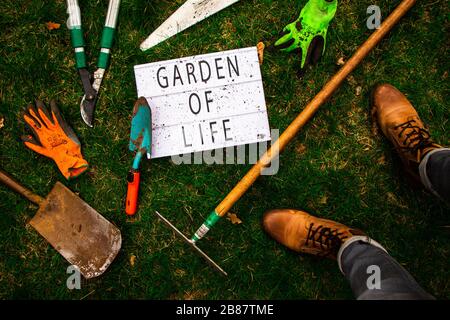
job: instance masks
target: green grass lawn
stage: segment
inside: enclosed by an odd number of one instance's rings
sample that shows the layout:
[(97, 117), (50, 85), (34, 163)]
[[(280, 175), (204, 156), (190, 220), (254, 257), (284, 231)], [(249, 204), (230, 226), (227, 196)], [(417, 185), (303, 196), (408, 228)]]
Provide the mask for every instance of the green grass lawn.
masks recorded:
[[(94, 129), (85, 126), (78, 111), (82, 88), (74, 63), (74, 56), (66, 23), (67, 17), (65, 1), (5, 0), (0, 8), (0, 116), (5, 120), (0, 132), (0, 166), (24, 185), (41, 195), (46, 195), (57, 181), (63, 182), (120, 229), (123, 237), (123, 248), (108, 271), (98, 279), (83, 281), (81, 290), (69, 291), (66, 286), (68, 264), (27, 222), (38, 208), (6, 187), (0, 186), (0, 298), (7, 299), (352, 299), (354, 294), (334, 261), (295, 254), (264, 235), (260, 224), (263, 213), (271, 208), (297, 208), (362, 229), (383, 245), (418, 281), (427, 291), (439, 298), (450, 298), (449, 255), (449, 208), (422, 189), (412, 189), (403, 176), (400, 162), (385, 138), (372, 135), (369, 113), (369, 95), (371, 87), (378, 82), (388, 82), (398, 87), (412, 101), (437, 143), (449, 146), (448, 63), (448, 1), (420, 1), (381, 44), (372, 52), (282, 154), (279, 174), (260, 178), (232, 210), (244, 223), (237, 225), (222, 219), (199, 245), (230, 274), (226, 279), (217, 273), (156, 219), (153, 211), (158, 210), (188, 235), (192, 234), (212, 210), (249, 169), (249, 165), (175, 165), (167, 158), (143, 162), (139, 215), (132, 222), (124, 215), (126, 179), (133, 155), (127, 150), (132, 107), (136, 98), (133, 65), (217, 51), (253, 46), (262, 39), (269, 49), (283, 26), (292, 21), (306, 1), (245, 0), (238, 3), (145, 53), (139, 50), (139, 44), (185, 1), (122, 1), (117, 37), (112, 52), (111, 64), (104, 80), (96, 110), (96, 120)], [(273, 50), (266, 51), (262, 72), (271, 128), (284, 129), (339, 68), (336, 63), (342, 57), (346, 60), (372, 32), (366, 28), (366, 8), (375, 2), (341, 0), (328, 34), (328, 45), (324, 58), (301, 79), (296, 76), (297, 57)], [(22, 109), (35, 99), (57, 98), (61, 110), (82, 141), (84, 157), (90, 162), (90, 171), (74, 181), (66, 182), (53, 162), (25, 148), (19, 138), (27, 132), (21, 117)], [(108, 1), (80, 1), (89, 57), (94, 69)], [(385, 18), (400, 1), (376, 1)], [(60, 23), (62, 28), (49, 31), (44, 24), (49, 21)]]

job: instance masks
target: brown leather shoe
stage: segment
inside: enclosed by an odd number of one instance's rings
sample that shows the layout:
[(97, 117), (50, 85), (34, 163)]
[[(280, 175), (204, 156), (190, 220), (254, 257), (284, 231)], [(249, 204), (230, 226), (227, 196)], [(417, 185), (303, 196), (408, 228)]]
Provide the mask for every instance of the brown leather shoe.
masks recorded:
[(418, 167), (425, 154), (432, 150), (441, 147), (432, 141), (429, 132), (419, 117), (415, 109), (403, 94), (393, 86), (388, 84), (382, 84), (375, 87), (372, 93), (372, 117), (374, 125), (377, 122), (383, 133), (394, 145), (404, 165), (407, 172), (416, 180), (420, 180), (419, 176)]
[(313, 255), (330, 257), (335, 259), (341, 245), (348, 239), (356, 235), (365, 235), (362, 231), (358, 230), (352, 229), (342, 224), (332, 221), (315, 217), (305, 212), (292, 209), (277, 209), (266, 212), (263, 218), (263, 228), (270, 236), (280, 243), (297, 252), (313, 254)]

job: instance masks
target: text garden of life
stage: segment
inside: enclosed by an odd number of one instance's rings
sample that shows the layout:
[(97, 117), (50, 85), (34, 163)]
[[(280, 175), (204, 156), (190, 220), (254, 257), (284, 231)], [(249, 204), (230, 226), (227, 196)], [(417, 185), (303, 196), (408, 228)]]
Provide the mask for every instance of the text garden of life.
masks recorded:
[(134, 67), (138, 96), (144, 96), (149, 103), (152, 113), (152, 144), (151, 157), (155, 158), (256, 143), (270, 140), (271, 138), (261, 73), (256, 47), (246, 48), (139, 65)]

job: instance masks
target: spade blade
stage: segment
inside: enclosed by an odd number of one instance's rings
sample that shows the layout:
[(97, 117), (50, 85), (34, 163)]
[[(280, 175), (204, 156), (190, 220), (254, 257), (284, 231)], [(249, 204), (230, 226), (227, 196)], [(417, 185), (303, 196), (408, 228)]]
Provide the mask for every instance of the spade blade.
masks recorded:
[(61, 183), (57, 182), (46, 198), (40, 205), (39, 209), (35, 216), (31, 219), (30, 224), (69, 262), (77, 267), (85, 278), (89, 279), (103, 274), (115, 258), (121, 247), (121, 234), (118, 228), (113, 225), (86, 203)]

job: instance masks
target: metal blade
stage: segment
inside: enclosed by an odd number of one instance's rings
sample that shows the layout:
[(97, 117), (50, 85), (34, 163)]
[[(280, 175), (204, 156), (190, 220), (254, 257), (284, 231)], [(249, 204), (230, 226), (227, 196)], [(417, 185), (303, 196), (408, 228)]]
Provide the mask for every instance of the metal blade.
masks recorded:
[(120, 250), (122, 241), (121, 234), (118, 228), (112, 224), (65, 186), (58, 182), (43, 202), (41, 203), (40, 208), (34, 217), (29, 222), (63, 257), (73, 265), (77, 266), (80, 271), (86, 279), (96, 277), (104, 273), (115, 258)]
[(83, 90), (87, 100), (94, 100), (97, 93), (97, 92), (93, 87), (91, 83), (91, 78), (89, 72), (86, 68), (80, 68), (82, 69), (78, 69), (78, 73), (79, 73), (83, 88)]
[(91, 100), (87, 100), (86, 95), (85, 94), (82, 98), (80, 105), (80, 112), (83, 120), (89, 127), (93, 127), (93, 114), (95, 106), (95, 100), (97, 99)]
[(233, 4), (240, 0), (188, 0), (149, 36), (145, 41), (141, 43), (140, 48), (143, 51), (147, 50), (165, 40), (216, 13)]
[(133, 109), (133, 115), (130, 135), (129, 150), (133, 152), (140, 152), (143, 154), (147, 154), (151, 152), (151, 136), (152, 132), (151, 117), (151, 110), (148, 103), (144, 97), (140, 97), (135, 103)]
[(92, 127), (93, 109), (94, 111), (96, 96), (97, 98), (97, 91), (93, 87), (90, 79), (90, 75), (87, 69), (83, 68), (78, 70), (81, 80), (83, 87), (84, 94), (81, 101), (80, 106), (80, 110), (83, 120), (88, 126)]
[(216, 263), (205, 253), (199, 248), (196, 245), (193, 241), (189, 239), (170, 222), (157, 211), (155, 211), (156, 214), (159, 218), (163, 222), (170, 228), (179, 236), (189, 245), (196, 250), (197, 253), (201, 255), (204, 259), (206, 259), (208, 263), (221, 273), (226, 276), (229, 275)]
[[(80, 110), (83, 121), (90, 127), (93, 127), (93, 117), (95, 106), (97, 101), (98, 93), (105, 71), (105, 69), (99, 68), (94, 72), (94, 80), (91, 86), (90, 85), (91, 90), (87, 86), (87, 90), (89, 90), (89, 97), (86, 93), (86, 87), (85, 90), (85, 94), (82, 99), (80, 105)], [(92, 97), (91, 99), (88, 98)], [(83, 76), (82, 79), (83, 81)]]

